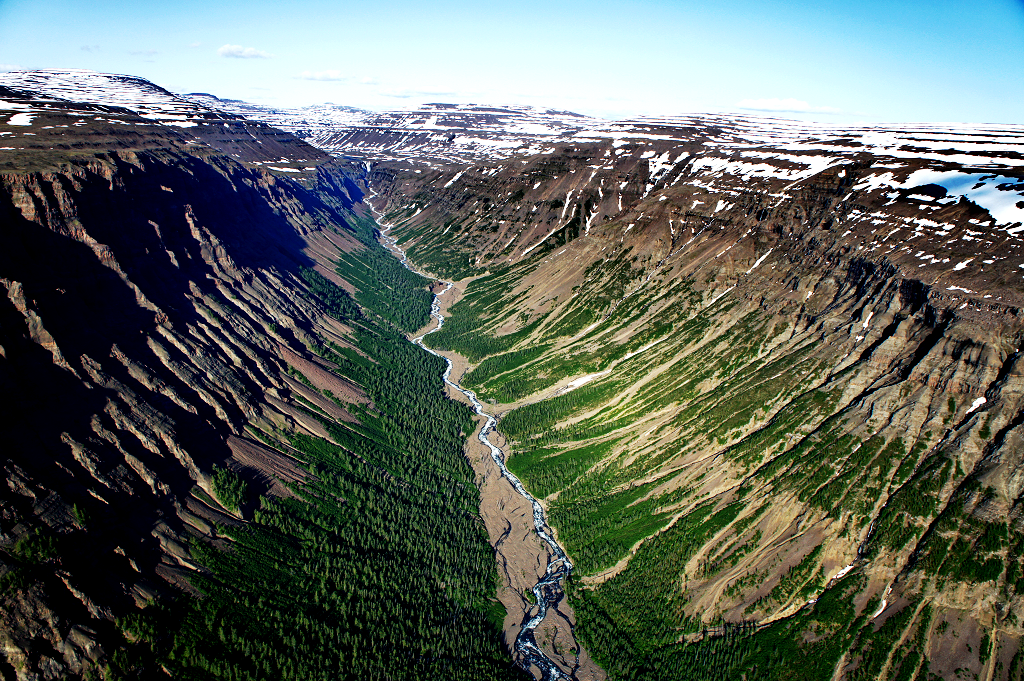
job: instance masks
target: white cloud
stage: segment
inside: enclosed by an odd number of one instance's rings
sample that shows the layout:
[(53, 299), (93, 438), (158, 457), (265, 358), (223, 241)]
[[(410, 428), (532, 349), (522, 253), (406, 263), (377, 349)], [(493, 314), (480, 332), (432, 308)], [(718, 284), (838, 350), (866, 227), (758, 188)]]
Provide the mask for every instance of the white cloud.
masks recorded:
[(812, 106), (806, 102), (792, 98), (764, 98), (760, 99), (744, 99), (737, 104), (738, 108), (756, 111), (796, 113), (818, 113), (835, 114), (842, 113), (840, 109), (824, 106)]
[(21, 66), (10, 64), (0, 64), (0, 72), (5, 72), (21, 70)]
[(258, 58), (270, 58), (274, 55), (251, 47), (245, 47), (238, 45), (225, 44), (216, 51), (220, 56), (230, 58), (241, 58), (245, 59)]

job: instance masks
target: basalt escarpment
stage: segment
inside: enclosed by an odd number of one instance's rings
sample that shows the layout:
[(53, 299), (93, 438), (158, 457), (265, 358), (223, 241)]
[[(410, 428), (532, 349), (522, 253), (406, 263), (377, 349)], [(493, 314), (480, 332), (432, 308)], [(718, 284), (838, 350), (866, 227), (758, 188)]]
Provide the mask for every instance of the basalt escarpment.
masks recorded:
[(290, 365), (354, 403), (367, 401), (360, 388), (323, 370), (306, 347), (313, 332), (340, 340), (344, 327), (324, 323), (319, 308), (304, 297), (300, 269), (317, 266), (316, 252), (356, 246), (340, 215), (360, 197), (340, 191), (314, 193), (218, 157), (199, 158), (168, 148), (161, 151), (110, 152), (48, 172), (2, 176), (4, 246), (1, 257), (2, 435), (6, 484), (1, 492), (4, 547), (21, 559), (3, 561), (6, 661), (27, 678), (78, 675), (105, 662), (102, 641), (110, 641), (114, 618), (178, 588), (191, 589), (187, 576), (201, 569), (187, 549), (191, 536), (216, 537), (215, 526), (239, 524), (253, 509), (235, 509), (218, 497), (211, 473), (218, 468), (234, 471), (261, 493), (291, 495), (285, 484), (302, 481), (307, 473), (289, 456), (261, 442), (253, 433), (290, 426), (322, 435), (323, 426), (289, 406), (298, 394), (339, 418), (353, 418), (321, 394), (288, 375)]
[[(550, 523), (576, 566), (559, 634), (539, 633), (548, 656), (571, 663), (575, 640), (614, 678), (1021, 678), (1022, 528), (1021, 234), (1024, 230), (1021, 131), (1011, 126), (830, 128), (719, 115), (611, 124), (562, 114), (443, 106), (310, 129), (306, 137), (361, 163), (333, 162), (301, 142), (198, 106), (136, 79), (91, 74), (83, 91), (72, 73), (22, 75), (0, 94), (4, 248), (0, 253), (0, 371), (6, 488), (0, 490), (4, 677), (168, 674), (183, 678), (516, 677), (496, 639), (502, 613), (493, 607), (493, 553), (485, 546), (476, 488), (460, 449), (471, 427), (467, 411), (440, 397), (439, 366), (404, 344), (401, 333), (425, 323), (426, 283), (383, 255), (359, 201), (364, 180), (415, 264), (435, 274), (472, 280), (431, 343), (470, 360), (462, 381), (495, 409), (513, 452), (508, 466), (545, 505)], [(527, 581), (509, 579), (501, 596), (511, 603)]]
[(238, 161), (271, 167), (284, 172), (299, 173), (301, 169), (310, 170), (330, 158), (325, 152), (265, 123), (207, 108), (177, 96), (141, 78), (82, 71), (17, 71), (0, 73), (0, 137), (4, 153), (0, 161), (0, 171), (19, 172), (50, 169), (75, 156), (89, 156), (96, 150), (147, 149), (165, 147), (169, 139), (190, 150), (216, 150)]
[(1019, 131), (962, 141), (966, 131), (901, 133), (909, 142), (892, 145), (852, 134), (825, 139), (751, 140), (746, 130), (696, 128), (647, 131), (648, 138), (554, 145), (541, 155), (428, 170), (395, 162), (374, 165), (370, 180), (411, 259), (448, 276), (475, 277), (434, 346), (462, 352), (478, 365), (462, 379), (505, 413), (499, 428), (514, 442), (510, 466), (548, 507), (550, 521), (576, 564), (579, 582), (570, 597), (584, 644), (614, 678), (905, 678), (973, 674), (986, 679), (1017, 678), (1022, 667), (1020, 612), (1024, 609), (1021, 434), (1022, 218)]
[(483, 535), (479, 498), (462, 446), (472, 426), (470, 410), (443, 397), (440, 362), (406, 341), (404, 334), (426, 322), (430, 304), (429, 281), (406, 270), (378, 244), (363, 196), (363, 165), (334, 159), (279, 131), (265, 132), (259, 145), (246, 136), (259, 124), (231, 122), (136, 79), (91, 74), (98, 83), (81, 90), (72, 76), (46, 72), (22, 77), (34, 90), (4, 90), (0, 186), (0, 389), (0, 460), (6, 483), (0, 490), (0, 676), (25, 680), (65, 678), (295, 678), (373, 677), (523, 679), (502, 645), (493, 553)]

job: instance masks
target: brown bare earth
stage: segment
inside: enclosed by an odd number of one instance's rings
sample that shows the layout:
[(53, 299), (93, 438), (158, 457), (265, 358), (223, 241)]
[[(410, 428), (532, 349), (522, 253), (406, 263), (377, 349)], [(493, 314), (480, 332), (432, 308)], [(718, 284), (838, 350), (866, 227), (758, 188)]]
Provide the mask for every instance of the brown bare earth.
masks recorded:
[(295, 496), (285, 483), (296, 483), (304, 481), (307, 474), (295, 460), (284, 454), (252, 440), (231, 435), (227, 439), (227, 444), (232, 452), (232, 461), (237, 461), (240, 465), (260, 472), (269, 488), (269, 493), (279, 496)]
[[(367, 399), (360, 389), (349, 381), (339, 376), (323, 366), (317, 358), (302, 357), (286, 346), (279, 344), (278, 351), (282, 359), (299, 371), (319, 390), (329, 390), (340, 400), (357, 403), (366, 403)], [(347, 420), (352, 420), (350, 415)]]
[[(476, 416), (477, 428), (468, 439), (466, 446), (467, 456), (474, 470), (481, 497), (480, 511), (491, 543), (494, 547), (501, 581), (497, 596), (507, 612), (504, 622), (504, 637), (506, 645), (512, 650), (523, 623), (536, 612), (531, 589), (545, 573), (551, 555), (550, 548), (534, 533), (531, 503), (517, 493), (490, 456), (490, 450), (479, 441), (479, 431), (486, 419)], [(577, 642), (573, 633), (576, 621), (574, 612), (564, 596), (535, 631), (536, 641), (547, 656), (572, 678), (581, 681), (600, 681), (607, 677)], [(468, 280), (455, 283), (451, 289), (439, 299), (441, 315), (445, 315), (464, 293)], [(441, 352), (452, 364), (451, 380), (455, 382), (473, 366), (461, 355), (451, 352)], [(501, 433), (492, 433), (492, 442), (507, 451), (507, 444)], [(448, 388), (449, 396), (470, 405), (470, 400), (460, 392)], [(433, 323), (417, 332), (417, 336), (434, 327)], [(530, 670), (538, 680), (541, 674), (535, 667)]]
[[(479, 425), (466, 445), (467, 455), (474, 469), (481, 494), (481, 512), (490, 541), (495, 548), (499, 574), (502, 582), (497, 595), (507, 612), (504, 624), (505, 643), (512, 647), (524, 621), (535, 612), (531, 588), (544, 574), (551, 555), (548, 547), (534, 532), (531, 506), (502, 475), (487, 449), (478, 439)], [(536, 640), (541, 649), (568, 674), (581, 681), (605, 679), (604, 673), (578, 644), (572, 632), (576, 620), (572, 609), (563, 598), (536, 630)], [(504, 444), (503, 438), (498, 437), (496, 444)], [(484, 420), (478, 417), (478, 424)]]

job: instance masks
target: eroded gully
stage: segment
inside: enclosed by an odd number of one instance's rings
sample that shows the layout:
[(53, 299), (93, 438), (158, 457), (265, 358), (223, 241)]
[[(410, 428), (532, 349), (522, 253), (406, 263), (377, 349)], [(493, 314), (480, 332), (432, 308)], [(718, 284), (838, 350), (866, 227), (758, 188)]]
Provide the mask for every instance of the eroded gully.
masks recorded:
[[(452, 289), (453, 283), (444, 281), (445, 289), (434, 296), (430, 313), (437, 323), (436, 327), (411, 340), (432, 354), (443, 359), (446, 365), (443, 375), (444, 383), (468, 398), (477, 414), (487, 419), (477, 437), (489, 451), (501, 474), (532, 507), (535, 534), (551, 549), (544, 575), (532, 588), (536, 605), (526, 611), (514, 644), (517, 661), (526, 669), (536, 668), (544, 681), (570, 678), (537, 644), (535, 631), (563, 597), (562, 582), (572, 571), (572, 563), (552, 535), (546, 521), (543, 507), (524, 487), (522, 483), (506, 466), (503, 451), (489, 438), (495, 431), (496, 417), (486, 412), (474, 392), (451, 380), (452, 361), (429, 348), (422, 342), (425, 337), (440, 330), (444, 323), (439, 298)], [(392, 227), (384, 226), (382, 233), (386, 246), (396, 254), (407, 268), (412, 269), (405, 252), (397, 246), (396, 239), (386, 234)]]

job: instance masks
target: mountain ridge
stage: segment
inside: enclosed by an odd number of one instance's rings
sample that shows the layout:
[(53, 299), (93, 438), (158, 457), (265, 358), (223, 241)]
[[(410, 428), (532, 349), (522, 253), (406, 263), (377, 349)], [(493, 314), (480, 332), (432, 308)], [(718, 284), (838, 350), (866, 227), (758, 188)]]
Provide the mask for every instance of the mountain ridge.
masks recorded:
[[(727, 678), (759, 668), (775, 678), (787, 664), (801, 678), (974, 673), (1000, 679), (1020, 668), (1017, 580), (1020, 483), (1020, 263), (1020, 146), (981, 149), (964, 164), (962, 149), (939, 153), (948, 135), (921, 150), (883, 139), (876, 157), (837, 141), (792, 143), (770, 156), (753, 144), (731, 161), (715, 150), (702, 154), (658, 140), (561, 145), (551, 154), (423, 172), (383, 161), (370, 174), (401, 244), (414, 260), (454, 277), (477, 275), (434, 346), (466, 353), (476, 365), (463, 379), (506, 414), (498, 427), (514, 444), (509, 466), (548, 506), (550, 520), (585, 579), (570, 596), (584, 645), (613, 677)], [(818, 163), (817, 145), (841, 154), (842, 163)], [(668, 613), (632, 605), (667, 598)], [(875, 619), (898, 626), (895, 645)], [(837, 618), (837, 593), (855, 609)], [(651, 161), (664, 154), (670, 162), (658, 177)], [(714, 671), (685, 672), (703, 657)], [(742, 153), (767, 163), (751, 173)], [(980, 562), (972, 564), (963, 551), (980, 547)], [(863, 475), (868, 463), (888, 487)], [(985, 537), (1010, 532), (1001, 545)], [(987, 190), (977, 204), (968, 193)], [(766, 491), (786, 501), (772, 505)]]
[[(569, 676), (575, 674), (564, 648), (582, 645), (611, 678), (1020, 678), (1024, 581), (1022, 315), (1024, 204), (1024, 129), (1020, 126), (872, 126), (850, 129), (743, 117), (703, 116), (611, 123), (465, 107), (378, 114), (343, 112), (347, 122), (306, 120), (293, 112), (266, 114), (340, 159), (309, 164), (303, 146), (286, 162), (251, 142), (238, 167), (214, 146), (187, 132), (233, 112), (195, 114), (196, 128), (149, 127), (133, 140), (152, 150), (103, 151), (104, 145), (126, 144), (128, 126), (58, 112), (10, 89), (4, 152), (48, 153), (42, 118), (10, 122), (23, 113), (79, 119), (93, 159), (29, 181), (5, 172), (12, 207), (29, 223), (77, 219), (74, 197), (88, 172), (116, 187), (120, 176), (157, 179), (156, 168), (213, 166), (290, 227), (268, 231), (266, 252), (275, 260), (302, 251), (320, 276), (357, 296), (364, 314), (399, 314), (356, 265), (372, 252), (373, 230), (360, 213), (370, 200), (415, 265), (461, 283), (465, 293), (427, 344), (465, 356), (463, 382), (500, 413), (499, 429), (513, 449), (508, 466), (541, 502), (577, 570), (565, 587), (569, 630), (538, 642)], [(370, 405), (356, 387), (339, 404), (337, 371), (356, 321), (343, 296), (315, 277), (267, 275), (274, 270), (234, 265), (247, 240), (204, 232), (227, 221), (174, 217), (182, 238), (198, 240), (196, 258), (215, 273), (188, 293), (203, 321), (177, 342), (201, 343), (227, 366), (194, 405), (207, 412), (219, 403), (235, 438), (262, 413), (283, 415), (255, 441), (300, 456), (287, 432), (340, 443), (336, 423), (368, 422)], [(127, 368), (111, 381), (106, 353), (68, 353), (51, 293), (43, 298), (5, 265), (12, 330), (3, 348), (38, 347), (43, 363), (115, 392), (146, 375), (124, 341), (110, 357)], [(281, 461), (253, 477), (255, 454), (233, 453), (235, 469), (282, 497), (325, 479), (323, 470)], [(235, 319), (232, 297), (212, 299), (210, 286), (241, 294), (255, 312), (270, 301), (285, 315), (243, 311), (263, 327), (239, 345), (219, 318)], [(161, 529), (157, 557), (186, 576), (212, 554), (182, 551), (180, 535)], [(225, 524), (231, 487), (202, 462), (179, 480), (196, 480)], [(84, 475), (94, 458), (84, 438), (68, 430), (56, 459)], [(162, 448), (119, 407), (98, 414), (104, 433), (124, 432)], [(29, 512), (81, 533), (73, 504), (49, 502)], [(178, 379), (147, 380), (169, 410), (188, 409)], [(35, 557), (56, 570), (46, 545), (26, 542), (9, 564)], [(233, 359), (248, 367), (242, 380), (275, 385), (262, 396), (239, 389)], [(81, 631), (62, 624), (65, 649), (87, 650)], [(133, 407), (154, 432), (171, 432), (149, 410)], [(256, 371), (244, 358), (254, 344), (270, 354)], [(105, 236), (89, 246), (92, 257), (111, 263)], [(349, 316), (333, 321), (320, 313), (330, 301)], [(24, 659), (42, 670), (49, 664), (27, 646)], [(45, 654), (74, 670), (75, 655)]]
[(324, 678), (401, 673), (407, 677), (522, 678), (503, 648), (494, 595), (494, 557), (482, 534), (478, 495), (462, 446), (472, 416), (441, 393), (440, 363), (405, 341), (403, 334), (427, 321), (430, 304), (427, 281), (408, 272), (376, 243), (363, 199), (362, 164), (332, 160), (293, 137), (262, 125), (199, 110), (190, 127), (167, 126), (110, 101), (101, 86), (90, 104), (5, 86), (0, 149), (0, 213), (5, 241), (0, 253), (1, 466), (7, 483), (0, 491), (0, 673), (5, 679), (98, 678)]

